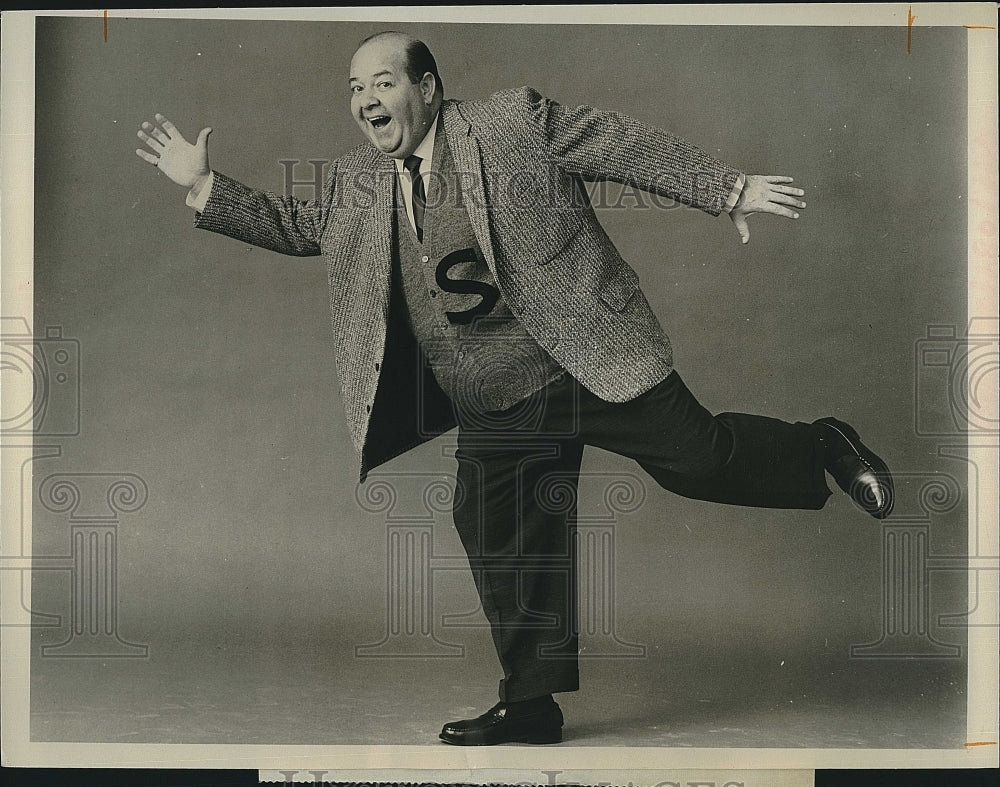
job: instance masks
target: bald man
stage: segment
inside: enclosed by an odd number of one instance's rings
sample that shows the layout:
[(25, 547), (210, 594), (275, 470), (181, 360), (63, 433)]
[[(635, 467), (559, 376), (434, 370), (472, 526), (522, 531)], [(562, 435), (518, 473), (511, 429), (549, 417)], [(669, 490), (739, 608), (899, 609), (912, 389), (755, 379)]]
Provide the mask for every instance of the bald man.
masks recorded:
[(671, 345), (640, 288), (637, 276), (603, 232), (583, 183), (609, 179), (731, 219), (744, 243), (749, 240), (748, 216), (762, 212), (795, 220), (806, 205), (790, 177), (746, 175), (666, 131), (648, 127), (622, 114), (559, 105), (528, 87), (500, 92), (482, 101), (446, 101), (437, 65), (425, 44), (400, 32), (385, 32), (364, 40), (352, 58), (348, 78), (351, 112), (367, 141), (333, 162), (320, 196), (308, 201), (248, 188), (209, 167), (207, 127), (191, 145), (163, 115), (142, 124), (140, 157), (186, 189), (199, 227), (286, 254), (326, 258), (336, 360), (348, 423), (360, 460), (362, 482), (371, 468), (458, 425), (457, 480), (453, 512), (503, 669), (498, 703), (477, 718), (447, 723), (439, 737), (451, 744), (554, 743), (562, 739), (563, 716), (552, 694), (578, 690), (575, 561), (572, 547), (580, 464), (586, 444), (634, 458), (663, 488), (691, 498), (743, 506), (820, 509), (830, 495), (826, 474), (863, 510), (879, 520), (889, 515), (893, 501), (892, 474), (849, 425), (832, 418), (793, 423), (742, 413), (711, 414), (698, 403), (674, 369)]

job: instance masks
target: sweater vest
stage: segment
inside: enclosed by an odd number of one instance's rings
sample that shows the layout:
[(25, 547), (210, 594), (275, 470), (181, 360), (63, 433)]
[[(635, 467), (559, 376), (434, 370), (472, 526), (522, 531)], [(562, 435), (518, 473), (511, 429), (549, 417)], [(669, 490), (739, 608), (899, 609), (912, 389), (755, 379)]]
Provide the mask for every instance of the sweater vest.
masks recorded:
[(441, 389), (450, 397), (458, 410), (473, 413), (506, 410), (541, 389), (561, 375), (564, 371), (520, 324), (502, 296), (476, 238), (461, 197), (460, 183), (444, 132), (436, 134), (432, 171), (424, 179), (426, 195), (422, 243), (417, 237), (406, 210), (402, 189), (410, 187), (397, 177), (393, 264), (397, 269), (410, 326)]

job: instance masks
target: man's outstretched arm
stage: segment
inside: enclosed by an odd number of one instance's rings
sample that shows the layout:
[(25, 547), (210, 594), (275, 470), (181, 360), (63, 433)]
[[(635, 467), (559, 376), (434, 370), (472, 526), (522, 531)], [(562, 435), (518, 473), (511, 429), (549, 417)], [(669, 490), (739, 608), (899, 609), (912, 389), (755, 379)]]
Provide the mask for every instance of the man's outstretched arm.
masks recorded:
[(745, 175), (696, 146), (664, 130), (648, 126), (626, 115), (596, 109), (590, 106), (567, 107), (545, 98), (529, 87), (511, 93), (524, 104), (542, 142), (553, 157), (588, 179), (611, 179), (676, 199), (715, 215), (728, 211), (744, 244), (750, 237), (747, 218), (754, 213), (768, 213), (794, 219), (798, 218), (797, 210), (805, 207), (803, 190), (792, 185), (793, 179), (787, 176)]
[(155, 114), (156, 124), (144, 122), (137, 135), (149, 149), (137, 149), (136, 154), (143, 160), (157, 168), (174, 182), (188, 189), (187, 204), (197, 210), (195, 226), (224, 234), (250, 244), (293, 256), (312, 256), (320, 253), (321, 202), (317, 200), (304, 201), (291, 197), (251, 189), (210, 168), (207, 145), (212, 128), (203, 128), (194, 144), (188, 142), (173, 124), (161, 114)]

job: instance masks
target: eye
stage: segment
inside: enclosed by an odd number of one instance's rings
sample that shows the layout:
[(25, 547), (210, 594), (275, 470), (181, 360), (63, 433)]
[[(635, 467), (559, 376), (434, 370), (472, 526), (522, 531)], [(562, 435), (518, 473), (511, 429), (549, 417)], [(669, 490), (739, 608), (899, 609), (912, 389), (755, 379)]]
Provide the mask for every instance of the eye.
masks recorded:
[(361, 87), (360, 85), (355, 84), (350, 87), (350, 89), (352, 93), (356, 93), (360, 92), (362, 88)]
[(388, 88), (392, 86), (392, 83), (388, 81), (380, 81), (382, 82), (378, 82), (376, 86), (380, 88), (384, 89)]

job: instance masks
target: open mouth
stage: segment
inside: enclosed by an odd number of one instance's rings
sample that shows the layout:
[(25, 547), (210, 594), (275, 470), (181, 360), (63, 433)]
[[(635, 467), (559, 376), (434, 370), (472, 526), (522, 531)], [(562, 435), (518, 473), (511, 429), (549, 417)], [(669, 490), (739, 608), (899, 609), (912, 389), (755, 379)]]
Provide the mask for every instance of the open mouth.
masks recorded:
[(368, 119), (371, 124), (375, 129), (379, 130), (383, 128), (388, 125), (391, 120), (391, 118), (387, 116), (375, 116)]

